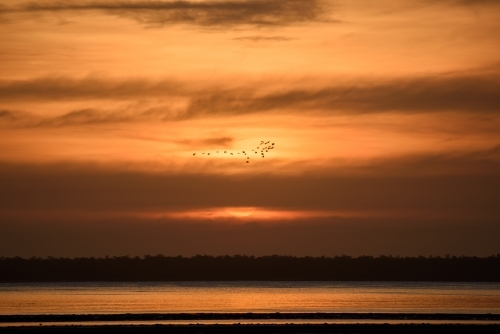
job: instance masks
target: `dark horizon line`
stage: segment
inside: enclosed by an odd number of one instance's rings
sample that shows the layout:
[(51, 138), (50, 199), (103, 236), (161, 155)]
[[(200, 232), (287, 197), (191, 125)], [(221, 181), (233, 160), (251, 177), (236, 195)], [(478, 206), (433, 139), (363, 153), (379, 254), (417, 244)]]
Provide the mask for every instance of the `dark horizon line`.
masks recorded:
[(474, 282), (500, 282), (500, 254), (484, 258), (451, 256), (445, 257), (400, 257), (384, 256), (376, 257), (368, 256), (353, 258), (345, 255), (336, 257), (315, 257), (269, 256), (260, 257), (248, 256), (219, 256), (169, 257), (161, 256), (97, 258), (49, 258), (45, 259), (37, 258), (25, 259), (19, 258), (0, 258), (0, 282), (74, 282), (175, 281), (381, 281)]
[(26, 260), (78, 260), (82, 259), (95, 260), (114, 260), (119, 259), (144, 260), (154, 258), (179, 259), (197, 259), (202, 258), (221, 259), (226, 258), (239, 259), (237, 258), (246, 259), (288, 258), (299, 259), (351, 259), (355, 260), (360, 259), (439, 259), (485, 259), (500, 258), (500, 253), (485, 256), (465, 255), (453, 255), (449, 254), (441, 255), (431, 255), (427, 256), (421, 255), (415, 256), (387, 255), (383, 254), (377, 255), (365, 255), (353, 256), (344, 254), (332, 256), (311, 256), (307, 255), (301, 256), (276, 254), (259, 256), (243, 254), (210, 255), (206, 254), (198, 254), (190, 256), (176, 255), (168, 255), (160, 254), (152, 255), (148, 254), (140, 256), (138, 255), (133, 256), (129, 255), (117, 255), (111, 256), (107, 255), (98, 257), (92, 256), (59, 257), (49, 256), (42, 257), (38, 256), (25, 257), (19, 256), (0, 256), (0, 261), (17, 259)]

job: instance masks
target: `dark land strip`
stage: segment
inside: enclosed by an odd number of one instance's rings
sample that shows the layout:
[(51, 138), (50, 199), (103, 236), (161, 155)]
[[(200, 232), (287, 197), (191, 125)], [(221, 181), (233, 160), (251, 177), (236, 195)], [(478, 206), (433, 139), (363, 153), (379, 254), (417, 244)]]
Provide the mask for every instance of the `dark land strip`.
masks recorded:
[(128, 314), (47, 314), (25, 315), (0, 315), (0, 323), (9, 323), (16, 322), (31, 323), (56, 322), (117, 321), (155, 321), (178, 320), (274, 320), (315, 320), (319, 319), (332, 320), (414, 320), (422, 321), (433, 320), (458, 321), (500, 321), (500, 314), (458, 314), (436, 313), (423, 314), (419, 313), (325, 313), (321, 312), (313, 313), (278, 313), (178, 313), (164, 314), (158, 313), (136, 314), (126, 313)]
[(357, 334), (372, 333), (370, 334), (421, 333), (429, 334), (438, 333), (443, 334), (480, 333), (496, 334), (500, 333), (500, 325), (465, 325), (443, 324), (438, 325), (420, 324), (417, 325), (413, 324), (392, 325), (384, 324), (347, 324), (291, 325), (287, 324), (283, 325), (242, 325), (237, 324), (233, 325), (139, 325), (135, 326), (127, 325), (117, 326), (113, 325), (99, 326), (39, 326), (17, 327), (7, 327), (1, 328), (2, 334), (19, 333), (73, 333), (82, 334), (109, 333), (113, 332), (124, 333), (240, 333), (320, 333)]
[(73, 258), (34, 258), (26, 259), (18, 257), (10, 258), (0, 257), (0, 282), (88, 282), (183, 281), (393, 281), (500, 282), (500, 254), (483, 258), (462, 256), (430, 257), (421, 257), (363, 256), (354, 258), (349, 256), (323, 257), (264, 256), (260, 257), (238, 255), (234, 256), (216, 256), (172, 257), (164, 255), (137, 257)]

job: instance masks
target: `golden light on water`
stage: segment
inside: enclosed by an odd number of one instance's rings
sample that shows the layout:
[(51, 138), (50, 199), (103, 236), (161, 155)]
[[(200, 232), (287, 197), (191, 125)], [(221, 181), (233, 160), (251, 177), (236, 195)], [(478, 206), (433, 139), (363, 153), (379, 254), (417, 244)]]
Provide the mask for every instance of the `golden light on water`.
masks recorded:
[(67, 283), (58, 285), (58, 289), (43, 286), (36, 289), (24, 286), (20, 286), (4, 289), (0, 303), (0, 314), (72, 314), (107, 313), (128, 313), (237, 312), (418, 312), (475, 312), (479, 311), (497, 313), (500, 309), (500, 297), (497, 285), (491, 284), (457, 283), (457, 287), (450, 283), (442, 283), (437, 286), (431, 286), (427, 283), (409, 283), (405, 286), (383, 283), (310, 282), (304, 285), (293, 282), (254, 282), (250, 284), (234, 282), (219, 283), (211, 285), (204, 283), (158, 283), (150, 282), (146, 284), (127, 283), (117, 284), (97, 283), (91, 286)]

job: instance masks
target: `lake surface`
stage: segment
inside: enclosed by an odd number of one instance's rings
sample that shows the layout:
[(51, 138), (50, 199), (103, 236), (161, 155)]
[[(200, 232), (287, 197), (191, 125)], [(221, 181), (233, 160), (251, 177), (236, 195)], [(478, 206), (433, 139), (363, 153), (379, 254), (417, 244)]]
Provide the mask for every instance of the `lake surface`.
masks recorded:
[(351, 312), (355, 313), (378, 312), (438, 313), (500, 313), (500, 283), (386, 282), (157, 282), (111, 283), (50, 283), (0, 284), (0, 314), (69, 314), (162, 313), (183, 313), (212, 312), (216, 313), (237, 312)]

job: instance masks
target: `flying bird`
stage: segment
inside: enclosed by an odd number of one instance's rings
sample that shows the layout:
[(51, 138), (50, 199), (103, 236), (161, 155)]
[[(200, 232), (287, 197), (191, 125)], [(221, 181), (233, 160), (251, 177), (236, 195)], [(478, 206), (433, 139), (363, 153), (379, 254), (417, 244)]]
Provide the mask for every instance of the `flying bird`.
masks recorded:
[[(256, 149), (250, 149), (255, 153), (253, 154), (257, 154), (259, 149), (260, 150), (261, 156), (263, 159), (265, 156), (264, 152), (268, 152), (274, 148), (275, 143), (270, 144), (270, 141), (261, 141), (259, 144), (264, 145), (261, 149), (259, 145)], [(235, 153), (239, 155), (241, 154), (247, 156), (247, 158), (244, 162), (249, 163), (250, 158), (247, 154), (245, 150), (241, 150), (243, 151), (237, 152)], [(234, 155), (234, 153), (223, 151), (225, 154), (229, 153), (230, 155)], [(191, 154), (193, 155), (194, 156), (198, 153), (196, 152)], [(206, 153), (208, 157), (211, 153)], [(205, 152), (200, 153), (204, 155), (205, 155)], [(216, 151), (217, 154), (220, 151)]]

